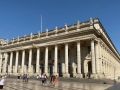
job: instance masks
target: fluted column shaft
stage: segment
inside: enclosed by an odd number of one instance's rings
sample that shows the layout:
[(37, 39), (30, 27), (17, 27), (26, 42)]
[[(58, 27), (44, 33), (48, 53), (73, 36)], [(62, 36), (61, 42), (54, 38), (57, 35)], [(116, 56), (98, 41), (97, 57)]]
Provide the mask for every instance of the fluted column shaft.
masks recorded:
[(102, 71), (102, 58), (101, 51), (101, 47), (99, 43), (99, 54), (100, 66), (100, 73), (104, 73)]
[(16, 51), (16, 56), (15, 67), (15, 71), (13, 72), (17, 73), (18, 61), (19, 55), (19, 51)]
[(92, 73), (96, 73), (95, 70), (95, 53), (94, 44), (94, 40), (91, 40), (91, 48), (92, 60)]
[(81, 74), (81, 54), (80, 45), (80, 41), (77, 41), (77, 74)]
[(10, 74), (12, 70), (12, 66), (13, 58), (13, 52), (11, 52), (10, 57), (10, 63), (9, 72)]
[(39, 67), (40, 55), (40, 48), (37, 48), (37, 54), (36, 67), (36, 73), (37, 73), (41, 72), (39, 71)]
[(45, 74), (48, 74), (48, 46), (46, 46), (45, 51), (45, 71), (44, 69)]
[(2, 54), (0, 52), (0, 73), (1, 73), (2, 61)]
[(25, 50), (23, 50), (22, 53), (22, 68), (21, 72), (24, 73), (25, 73), (24, 67), (25, 61)]
[(29, 71), (28, 69), (29, 73), (31, 73), (31, 68), (32, 56), (32, 49), (30, 49), (29, 52)]
[(54, 72), (56, 75), (57, 71), (57, 65), (58, 59), (58, 55), (57, 50), (58, 52), (58, 47), (59, 46), (55, 45), (55, 54), (54, 52), (55, 64)]
[(68, 43), (65, 43), (65, 73), (68, 74)]
[(99, 53), (101, 52), (98, 52), (98, 47), (99, 49), (98, 44), (98, 43), (95, 44), (96, 56), (96, 69), (97, 73), (100, 73), (100, 64)]
[(5, 60), (3, 68), (3, 73), (6, 73), (6, 67), (7, 65), (8, 53), (3, 54), (5, 55)]

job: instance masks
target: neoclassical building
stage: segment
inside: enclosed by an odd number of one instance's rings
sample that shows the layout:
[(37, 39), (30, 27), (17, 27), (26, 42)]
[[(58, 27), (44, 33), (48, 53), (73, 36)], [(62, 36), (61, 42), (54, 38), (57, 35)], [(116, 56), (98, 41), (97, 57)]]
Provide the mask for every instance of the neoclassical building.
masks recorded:
[[(37, 34), (32, 34), (28, 36), (24, 35), (24, 37), (19, 38), (19, 36), (15, 39), (13, 38), (9, 43), (0, 46), (0, 73), (4, 74), (9, 73), (13, 75), (23, 74), (26, 73), (32, 76), (39, 74), (43, 74), (44, 73), (48, 75), (54, 74), (59, 76), (62, 77), (71, 77), (82, 78), (86, 78), (86, 74), (89, 73), (91, 78), (103, 78), (105, 74), (106, 79), (107, 78), (113, 78), (114, 76), (114, 72), (116, 77), (120, 75), (120, 56), (114, 45), (103, 27), (99, 20), (100, 19), (94, 19), (90, 18), (90, 20), (85, 22), (80, 23), (79, 21), (75, 24), (68, 26), (65, 23), (65, 27), (59, 28), (57, 28), (57, 27), (53, 30), (48, 31), (48, 28), (45, 33), (44, 31), (43, 33), (38, 32)], [(3, 67), (2, 69), (2, 62), (4, 62)], [(2, 54), (4, 54), (4, 60), (3, 58), (2, 60), (3, 56)]]

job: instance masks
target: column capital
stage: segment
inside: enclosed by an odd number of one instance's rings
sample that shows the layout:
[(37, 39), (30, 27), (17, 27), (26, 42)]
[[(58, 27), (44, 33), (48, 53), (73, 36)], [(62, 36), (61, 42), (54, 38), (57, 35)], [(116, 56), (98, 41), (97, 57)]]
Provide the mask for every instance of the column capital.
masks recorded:
[(90, 38), (91, 41), (95, 41), (95, 38)]
[(68, 42), (64, 42), (64, 44), (68, 44), (70, 42), (66, 41)]
[(77, 44), (78, 43), (82, 40), (76, 40)]

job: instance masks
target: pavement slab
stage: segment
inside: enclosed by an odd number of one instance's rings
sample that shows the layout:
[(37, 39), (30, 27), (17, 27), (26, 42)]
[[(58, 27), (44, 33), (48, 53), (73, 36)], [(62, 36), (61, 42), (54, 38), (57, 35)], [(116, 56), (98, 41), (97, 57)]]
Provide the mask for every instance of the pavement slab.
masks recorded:
[(5, 82), (4, 89), (2, 90), (120, 90), (120, 83), (118, 83), (115, 85), (106, 84), (92, 83), (83, 83), (79, 82), (81, 83), (75, 82), (69, 82), (59, 81), (59, 85), (57, 86), (53, 86), (53, 84), (48, 81), (46, 85), (41, 85), (41, 81), (34, 80), (30, 80), (27, 82), (23, 82), (22, 78), (19, 82), (17, 79), (6, 79)]

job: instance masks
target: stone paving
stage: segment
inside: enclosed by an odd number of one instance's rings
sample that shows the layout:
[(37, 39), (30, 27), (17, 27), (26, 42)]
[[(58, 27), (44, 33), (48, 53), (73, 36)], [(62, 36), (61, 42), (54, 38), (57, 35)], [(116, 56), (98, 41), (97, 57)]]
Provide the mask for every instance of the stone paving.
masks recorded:
[(29, 80), (29, 82), (23, 82), (22, 79), (19, 81), (16, 80), (18, 79), (7, 79), (5, 83), (4, 89), (2, 90), (120, 90), (120, 85), (119, 83), (115, 85), (105, 84), (89, 83), (83, 83), (73, 82), (69, 82), (59, 81), (59, 86), (56, 87), (54, 86), (50, 83), (49, 82), (45, 85), (41, 85), (41, 81), (33, 80)]

